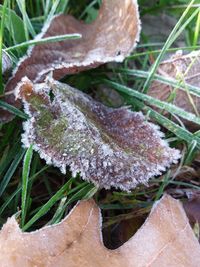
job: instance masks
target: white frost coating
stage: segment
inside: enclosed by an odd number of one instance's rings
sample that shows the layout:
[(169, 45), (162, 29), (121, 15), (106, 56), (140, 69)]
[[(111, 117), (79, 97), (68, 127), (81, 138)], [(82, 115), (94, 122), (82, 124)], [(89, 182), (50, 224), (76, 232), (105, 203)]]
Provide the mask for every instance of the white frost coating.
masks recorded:
[[(56, 111), (56, 118), (52, 118), (47, 125), (41, 126), (42, 114), (38, 111), (34, 111), (34, 107), (24, 99), (26, 113), (32, 118), (28, 122), (24, 123), (24, 133), (22, 139), (25, 146), (28, 147), (33, 143), (33, 149), (39, 153), (41, 157), (46, 160), (47, 164), (51, 164), (61, 169), (64, 174), (66, 170), (69, 165), (74, 177), (80, 172), (83, 179), (88, 181), (92, 181), (96, 186), (108, 189), (112, 186), (127, 191), (141, 183), (146, 184), (151, 177), (159, 175), (169, 167), (171, 163), (176, 163), (180, 156), (179, 150), (169, 148), (167, 142), (162, 139), (163, 135), (154, 124), (146, 122), (145, 118), (141, 112), (135, 113), (125, 108), (116, 109), (108, 108), (97, 102), (85, 94), (64, 84), (57, 82), (49, 77), (43, 85), (44, 91), (40, 85), (34, 85), (33, 90), (33, 94), (38, 93), (39, 98), (47, 98), (47, 92), (52, 89), (55, 99), (46, 106), (46, 111), (50, 114)], [(57, 128), (59, 129), (59, 135), (54, 135)], [(38, 120), (40, 120), (40, 126), (38, 126)], [(20, 90), (17, 95), (20, 96)]]

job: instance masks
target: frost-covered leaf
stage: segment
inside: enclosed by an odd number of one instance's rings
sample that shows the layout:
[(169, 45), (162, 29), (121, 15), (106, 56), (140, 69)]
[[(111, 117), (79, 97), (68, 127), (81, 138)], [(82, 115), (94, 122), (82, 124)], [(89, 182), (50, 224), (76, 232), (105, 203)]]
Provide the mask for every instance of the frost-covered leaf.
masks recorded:
[(0, 232), (0, 259), (1, 267), (32, 267), (34, 266), (41, 267), (108, 267), (112, 266), (119, 267), (167, 267), (171, 266), (176, 267), (195, 267), (200, 266), (200, 247), (188, 222), (188, 220), (180, 203), (169, 196), (166, 196), (160, 201), (155, 204), (149, 216), (144, 224), (130, 240), (116, 250), (109, 250), (103, 245), (101, 233), (101, 216), (98, 208), (93, 201), (84, 201), (78, 204), (63, 221), (59, 224), (52, 226), (45, 227), (37, 231), (29, 233), (24, 233), (20, 230), (19, 226), (14, 217), (9, 219)]
[[(163, 101), (168, 101), (169, 97), (173, 100), (172, 102), (179, 107), (189, 112), (200, 116), (200, 51), (196, 51), (186, 55), (181, 55), (177, 54), (172, 56), (169, 60), (162, 62), (159, 68), (158, 73), (166, 78), (172, 79), (172, 78), (177, 80), (177, 87), (175, 88), (171, 86), (163, 84), (157, 81), (154, 82), (148, 92), (148, 94)], [(192, 94), (188, 86), (188, 84), (199, 88), (199, 95)], [(192, 129), (197, 130), (200, 126), (185, 120), (185, 125)], [(181, 86), (184, 89), (180, 89)]]
[[(83, 179), (92, 182), (99, 187), (110, 188), (111, 186), (127, 191), (141, 183), (146, 184), (152, 176), (158, 175), (168, 167), (171, 163), (176, 162), (180, 155), (178, 151), (170, 148), (166, 142), (160, 138), (163, 136), (156, 126), (146, 121), (145, 117), (140, 113), (135, 113), (131, 111), (126, 107), (117, 109), (109, 108), (100, 103), (95, 101), (87, 95), (65, 84), (59, 83), (52, 79), (48, 79), (46, 83), (33, 84), (25, 78), (22, 82), (17, 91), (17, 97), (23, 100), (26, 113), (31, 117), (28, 121), (24, 123), (24, 132), (22, 140), (27, 148), (32, 144), (34, 149), (39, 152), (40, 156), (46, 160), (47, 164), (52, 164), (60, 168), (64, 174), (68, 165), (70, 167), (74, 177), (79, 172)], [(53, 101), (47, 94), (51, 91)]]
[[(47, 74), (52, 71), (55, 79), (60, 79), (65, 75), (79, 72), (88, 69), (96, 67), (104, 63), (113, 61), (120, 62), (133, 50), (139, 38), (140, 26), (139, 16), (137, 4), (137, 0), (104, 0), (96, 21), (91, 24), (86, 24), (69, 15), (61, 15), (54, 17), (50, 24), (45, 26), (38, 38), (47, 37), (58, 35), (67, 34), (80, 33), (83, 37), (78, 40), (68, 40), (61, 42), (44, 44), (36, 46), (29, 51), (28, 56), (22, 59), (6, 87), (6, 91), (12, 91), (25, 75), (33, 82), (39, 82), (43, 81)], [(20, 102), (16, 103), (13, 94), (7, 98), (8, 103), (20, 106)], [(9, 119), (8, 114), (2, 113), (0, 119), (5, 122)]]

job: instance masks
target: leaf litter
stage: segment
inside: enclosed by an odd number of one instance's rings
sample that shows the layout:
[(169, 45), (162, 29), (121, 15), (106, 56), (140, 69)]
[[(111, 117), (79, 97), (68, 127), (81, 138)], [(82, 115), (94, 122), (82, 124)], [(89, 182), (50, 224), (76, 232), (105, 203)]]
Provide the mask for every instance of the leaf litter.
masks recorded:
[(166, 195), (154, 205), (149, 216), (143, 225), (132, 238), (116, 250), (109, 250), (104, 246), (101, 233), (102, 221), (100, 211), (93, 200), (83, 201), (77, 204), (63, 221), (57, 225), (45, 227), (37, 231), (29, 233), (23, 233), (20, 228), (14, 216), (8, 220), (0, 232), (0, 257), (1, 267), (30, 267), (34, 266), (41, 267), (67, 267), (109, 267), (111, 266), (142, 267), (146, 266), (151, 267), (166, 267), (170, 266), (177, 267), (196, 267), (200, 265), (200, 249), (199, 244), (190, 226), (182, 206), (180, 202), (167, 195)]

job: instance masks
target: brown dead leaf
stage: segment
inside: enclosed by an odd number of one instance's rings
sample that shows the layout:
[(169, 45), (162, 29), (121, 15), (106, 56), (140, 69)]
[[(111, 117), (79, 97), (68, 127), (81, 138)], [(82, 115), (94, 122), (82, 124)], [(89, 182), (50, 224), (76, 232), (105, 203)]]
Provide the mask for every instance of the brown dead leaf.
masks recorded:
[[(166, 78), (175, 79), (179, 82), (184, 89), (183, 90), (179, 88), (174, 88), (168, 85), (163, 84), (157, 81), (154, 81), (151, 87), (148, 92), (148, 94), (163, 101), (167, 101), (171, 93), (175, 93), (174, 100), (173, 98), (173, 103), (177, 106), (184, 109), (184, 110), (197, 115), (198, 117), (200, 114), (200, 97), (196, 95), (192, 94), (187, 86), (187, 84), (199, 87), (200, 92), (200, 53), (198, 50), (197, 52), (193, 52), (187, 55), (178, 55), (173, 56), (168, 60), (161, 63), (159, 68), (158, 73)], [(187, 127), (193, 130), (198, 130), (200, 126), (185, 120), (184, 122)]]
[[(60, 79), (65, 75), (79, 72), (87, 69), (94, 68), (104, 63), (113, 61), (120, 62), (132, 51), (139, 39), (140, 25), (138, 9), (136, 0), (104, 0), (98, 16), (97, 20), (91, 24), (86, 24), (69, 15), (61, 15), (54, 17), (49, 26), (46, 25), (42, 31), (40, 38), (66, 34), (80, 33), (83, 37), (78, 40), (68, 40), (55, 43), (51, 43), (35, 46), (29, 51), (28, 56), (22, 59), (6, 87), (6, 92), (14, 90), (20, 80), (26, 75), (32, 82), (39, 82), (43, 81), (48, 73), (52, 71), (55, 79)], [(7, 102), (13, 105), (20, 106), (20, 102), (16, 103), (13, 95), (6, 98)], [(7, 113), (2, 113), (0, 119), (5, 122), (9, 119)]]
[(200, 248), (198, 243), (189, 224), (181, 204), (169, 196), (166, 195), (157, 203), (154, 206), (151, 213), (144, 224), (132, 238), (118, 249), (114, 250), (109, 250), (103, 245), (101, 233), (101, 218), (99, 210), (93, 201), (80, 202), (63, 221), (59, 224), (42, 228), (41, 230), (30, 233), (23, 233), (20, 229), (14, 217), (8, 220), (0, 232), (0, 259), (1, 267), (32, 267), (34, 266), (41, 267), (108, 267), (113, 266), (118, 267), (167, 267), (171, 266), (176, 267), (195, 267), (200, 266)]
[[(39, 152), (41, 158), (45, 159), (47, 163), (59, 167), (62, 172), (66, 174), (66, 167), (70, 166), (74, 178), (79, 173), (84, 180), (93, 182), (97, 187), (109, 189), (113, 187), (128, 191), (140, 184), (146, 184), (151, 177), (159, 175), (180, 158), (180, 154), (178, 150), (169, 147), (168, 143), (161, 139), (163, 135), (155, 125), (146, 121), (145, 117), (140, 112), (133, 112), (126, 107), (115, 109), (109, 108), (94, 100), (89, 96), (74, 88), (50, 78), (47, 79), (46, 83), (33, 84), (28, 80), (24, 78), (15, 95), (20, 98), (24, 102), (25, 111), (30, 118), (24, 124), (24, 128), (25, 132), (22, 137), (22, 141), (27, 148), (32, 144), (34, 150)], [(48, 96), (51, 92), (53, 100)]]

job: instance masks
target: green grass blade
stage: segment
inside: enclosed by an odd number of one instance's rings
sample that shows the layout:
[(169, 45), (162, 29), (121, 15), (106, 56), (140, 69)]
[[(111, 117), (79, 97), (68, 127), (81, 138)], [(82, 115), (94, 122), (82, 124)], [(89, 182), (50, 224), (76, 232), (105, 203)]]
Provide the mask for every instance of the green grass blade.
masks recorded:
[(22, 159), (25, 152), (25, 149), (21, 148), (19, 152), (17, 154), (9, 168), (2, 180), (0, 184), (0, 197), (1, 197), (5, 190), (13, 175)]
[[(21, 193), (22, 189), (22, 186), (18, 186), (20, 187), (16, 189), (18, 190), (15, 190), (3, 204), (0, 208), (0, 216), (8, 206), (19, 193)], [(37, 177), (42, 173), (50, 167), (46, 166), (44, 167), (39, 171), (32, 176), (28, 181), (28, 185), (30, 182), (34, 182)]]
[(155, 197), (155, 201), (159, 200), (163, 194), (165, 189), (168, 185), (169, 184), (171, 171), (168, 171), (167, 174), (165, 174), (161, 185), (160, 186), (158, 192), (157, 192)]
[(197, 146), (198, 145), (196, 140), (195, 140), (190, 143), (192, 144), (189, 144), (187, 154), (184, 160), (184, 165), (190, 165), (194, 159), (196, 155), (197, 149), (198, 149)]
[[(181, 31), (177, 32), (179, 28), (182, 24), (185, 18), (190, 10), (191, 7), (194, 2), (194, 0), (192, 0), (185, 11), (183, 13), (181, 17), (175, 26), (168, 38), (156, 60), (151, 69), (148, 77), (144, 85), (143, 90), (144, 93), (147, 92), (150, 85), (152, 79), (157, 70), (159, 65), (165, 54), (167, 49), (172, 45), (174, 41), (182, 32), (185, 28), (190, 22), (189, 18), (187, 21), (188, 22), (184, 24), (184, 28), (182, 27), (181, 26)], [(193, 12), (191, 16), (192, 18), (196, 16), (198, 12), (197, 10)]]
[(65, 206), (67, 199), (67, 197), (63, 197), (60, 201), (60, 202), (57, 209), (54, 214), (52, 219), (47, 223), (47, 225), (51, 225), (59, 222), (63, 214), (66, 210), (66, 206)]
[[(11, 8), (6, 8), (5, 19), (5, 26), (9, 32), (11, 37), (12, 37), (14, 44), (23, 42), (26, 40), (23, 23), (22, 19), (14, 12), (16, 11), (9, 9)], [(4, 6), (0, 5), (0, 14), (2, 18)]]
[(196, 24), (194, 35), (193, 46), (196, 46), (198, 43), (200, 31), (200, 10), (199, 12)]
[(132, 97), (135, 97), (154, 106), (163, 110), (165, 110), (172, 114), (175, 114), (189, 121), (196, 123), (200, 125), (200, 118), (193, 114), (185, 111), (185, 110), (174, 105), (170, 103), (164, 102), (150, 96), (137, 91), (125, 86), (118, 83), (107, 80), (104, 80), (105, 83), (115, 89)]
[[(91, 197), (97, 192), (97, 188), (94, 185), (86, 183), (86, 185), (78, 191), (71, 196), (68, 200), (66, 204), (66, 206), (80, 199), (87, 199)], [(71, 191), (70, 193), (72, 193)]]
[(49, 12), (51, 1), (50, 0), (46, 0), (45, 3), (44, 5), (43, 3), (44, 15), (46, 17), (47, 17)]
[(25, 155), (24, 160), (22, 174), (22, 189), (21, 206), (21, 224), (22, 228), (25, 222), (26, 213), (27, 209), (27, 202), (26, 204), (27, 197), (28, 183), (30, 171), (30, 167), (32, 159), (33, 152), (33, 148), (31, 145), (30, 147), (27, 151)]
[(24, 25), (24, 29), (27, 42), (29, 39), (29, 32), (33, 38), (36, 34), (36, 33), (32, 25), (28, 15), (27, 16), (26, 8), (26, 4), (25, 0), (16, 0), (17, 3), (23, 18)]
[(4, 92), (3, 79), (3, 72), (2, 74), (3, 65), (2, 67), (3, 62), (1, 61), (3, 61), (2, 56), (3, 58), (3, 49), (2, 51), (3, 45), (3, 40), (4, 32), (5, 22), (6, 10), (7, 4), (7, 0), (5, 0), (4, 3), (2, 11), (1, 21), (0, 32), (0, 94), (1, 96)]
[[(129, 60), (137, 58), (143, 56), (152, 55), (161, 53), (161, 50), (159, 49), (157, 50), (148, 51), (142, 52), (137, 52), (127, 57), (126, 60)], [(179, 51), (180, 49), (183, 50), (188, 51), (186, 52), (191, 51), (198, 50), (200, 49), (200, 45), (195, 45), (197, 46), (187, 46), (175, 48), (170, 48), (166, 50), (166, 53), (169, 53)]]
[(64, 0), (66, 1), (60, 1), (60, 2), (57, 8), (57, 13), (64, 13), (66, 10), (69, 3), (69, 0)]
[(58, 7), (60, 3), (60, 0), (55, 0), (53, 4), (52, 5), (51, 9), (48, 13), (48, 9), (46, 14), (45, 14), (47, 17), (46, 22), (44, 22), (48, 24), (54, 16), (56, 13)]
[(171, 41), (171, 45), (173, 44), (176, 39), (177, 41), (177, 39), (182, 33), (185, 29), (192, 21), (198, 14), (200, 11), (200, 7), (196, 9), (186, 21), (187, 22), (183, 23), (179, 30), (178, 30), (174, 36)]
[(7, 154), (5, 159), (1, 161), (0, 166), (0, 176), (2, 176), (2, 174), (3, 174), (10, 164), (12, 160), (13, 159), (16, 152), (17, 151), (20, 149), (20, 144), (19, 140), (16, 140), (16, 142)]
[[(191, 85), (187, 83), (184, 83), (181, 79), (181, 81), (171, 78), (167, 77), (167, 78), (158, 74), (155, 74), (152, 80), (160, 82), (160, 83), (168, 85), (172, 87), (182, 89), (180, 90), (186, 91), (186, 90), (185, 86), (190, 92), (192, 94), (200, 97), (200, 88), (196, 86)], [(133, 69), (117, 69), (115, 71), (120, 73), (118, 74), (124, 74), (141, 78), (147, 78), (150, 72)]]
[(72, 177), (66, 184), (62, 186), (60, 190), (59, 190), (51, 197), (47, 203), (43, 205), (37, 213), (33, 216), (31, 220), (28, 221), (28, 223), (26, 223), (22, 229), (23, 229), (23, 231), (27, 230), (31, 226), (40, 218), (47, 213), (52, 206), (63, 197), (67, 195), (69, 188), (69, 187), (71, 184), (71, 179), (73, 179)]
[[(151, 108), (138, 101), (134, 101), (134, 105), (135, 104), (142, 109), (142, 111), (146, 113), (151, 118), (161, 125), (165, 128), (167, 129), (182, 140), (186, 141), (189, 144), (195, 140), (196, 140), (198, 149), (200, 149), (200, 138), (197, 137), (193, 134), (187, 130), (178, 125), (169, 119), (160, 114)], [(129, 102), (130, 103), (131, 99)]]
[(188, 188), (192, 188), (198, 190), (198, 193), (200, 191), (200, 187), (193, 184), (179, 181), (176, 181), (170, 180), (169, 183), (170, 184), (181, 186), (183, 186), (187, 188), (190, 187)]
[[(68, 206), (72, 203), (81, 199), (88, 199), (92, 198), (92, 197), (98, 190), (95, 186), (86, 182), (87, 183), (82, 183), (81, 186), (75, 188), (75, 190), (71, 190), (69, 193), (69, 195), (71, 194), (72, 196), (68, 198), (69, 199), (64, 201), (67, 202), (63, 204), (62, 207), (52, 219), (48, 224), (53, 224), (59, 222), (61, 219), (66, 210), (67, 206)], [(80, 190), (77, 189), (81, 188), (80, 189)]]
[(0, 101), (0, 108), (1, 108), (8, 111), (13, 114), (23, 119), (27, 119), (29, 118), (27, 114), (26, 114), (20, 110), (9, 104), (1, 100)]
[(49, 43), (58, 42), (68, 40), (73, 40), (80, 39), (82, 37), (81, 35), (77, 33), (78, 34), (68, 34), (55, 36), (51, 37), (47, 37), (39, 40), (32, 40), (18, 44), (14, 46), (12, 46), (3, 50), (7, 51), (6, 52), (13, 50), (14, 50), (25, 47), (33, 45), (39, 45)]

